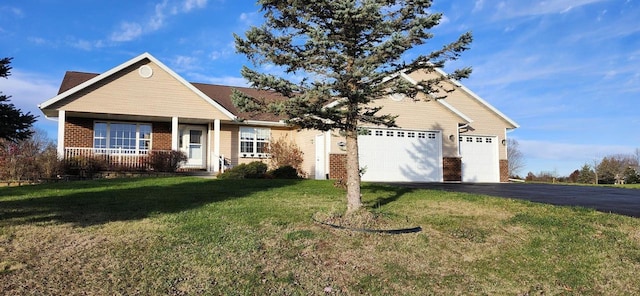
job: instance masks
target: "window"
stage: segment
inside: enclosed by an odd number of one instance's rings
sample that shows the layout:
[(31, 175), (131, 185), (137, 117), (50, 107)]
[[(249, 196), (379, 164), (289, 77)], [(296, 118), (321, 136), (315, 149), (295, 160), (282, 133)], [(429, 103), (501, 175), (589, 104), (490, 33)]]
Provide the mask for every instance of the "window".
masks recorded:
[(418, 138), (422, 138), (422, 139), (426, 138), (426, 133), (420, 132), (418, 134)]
[(436, 134), (434, 133), (429, 133), (428, 136), (429, 139), (435, 139), (436, 138)]
[(404, 137), (404, 132), (398, 131), (397, 133), (397, 137)]
[(259, 156), (252, 154), (266, 153), (266, 149), (268, 145), (270, 138), (270, 129), (265, 128), (240, 127), (240, 153), (247, 154), (251, 154), (244, 156)]
[(375, 132), (375, 136), (382, 136), (383, 135), (383, 131), (377, 130)]
[(393, 137), (394, 136), (394, 132), (392, 131), (387, 131), (386, 134), (387, 137)]
[(135, 123), (123, 123), (101, 122), (94, 122), (94, 148), (103, 149), (124, 149), (128, 151), (121, 151), (124, 153), (146, 153), (151, 147), (151, 138), (152, 128), (151, 124)]
[(477, 137), (476, 140), (476, 142), (481, 143), (483, 142), (483, 138)]
[(415, 133), (413, 132), (408, 132), (407, 135), (409, 138), (415, 138)]
[(490, 138), (486, 138), (485, 141), (487, 143), (492, 143), (492, 139)]

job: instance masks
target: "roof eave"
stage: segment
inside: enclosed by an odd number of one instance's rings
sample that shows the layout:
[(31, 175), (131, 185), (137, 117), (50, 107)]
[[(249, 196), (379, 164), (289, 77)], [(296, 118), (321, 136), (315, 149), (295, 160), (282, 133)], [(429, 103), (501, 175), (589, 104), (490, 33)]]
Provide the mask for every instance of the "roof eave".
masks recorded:
[[(517, 123), (501, 112), (478, 95), (465, 86), (460, 82), (454, 79), (448, 79), (455, 85), (468, 94), (473, 98), (485, 106), (512, 126), (511, 129), (514, 129), (520, 127)], [(445, 76), (448, 74), (439, 68), (435, 68), (438, 73)]]

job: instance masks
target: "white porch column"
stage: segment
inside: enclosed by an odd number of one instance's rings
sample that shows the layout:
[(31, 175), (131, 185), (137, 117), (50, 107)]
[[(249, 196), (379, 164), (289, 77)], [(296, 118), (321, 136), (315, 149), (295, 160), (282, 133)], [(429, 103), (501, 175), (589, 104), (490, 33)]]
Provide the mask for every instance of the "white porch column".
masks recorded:
[(213, 160), (215, 163), (214, 168), (214, 172), (217, 173), (218, 172), (220, 168), (219, 164), (220, 158), (220, 120), (215, 118), (213, 126), (214, 132), (213, 138), (214, 136), (213, 143), (213, 155), (215, 159)]
[(172, 117), (172, 125), (171, 130), (172, 134), (171, 139), (172, 142), (171, 143), (172, 150), (178, 150), (179, 136), (178, 117)]
[(64, 149), (65, 125), (66, 117), (65, 110), (59, 110), (58, 113), (58, 121), (57, 146), (57, 150), (58, 158), (63, 159), (64, 157)]
[(210, 172), (215, 171), (215, 157), (212, 152), (212, 148), (213, 126), (211, 122), (210, 121), (207, 125), (206, 150), (207, 160), (206, 162), (207, 172)]

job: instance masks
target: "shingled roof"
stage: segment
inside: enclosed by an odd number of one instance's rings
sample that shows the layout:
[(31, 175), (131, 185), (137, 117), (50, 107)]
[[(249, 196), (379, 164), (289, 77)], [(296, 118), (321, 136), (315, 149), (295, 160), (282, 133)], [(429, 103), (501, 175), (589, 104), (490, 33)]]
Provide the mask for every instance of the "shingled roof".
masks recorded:
[[(287, 99), (286, 98), (274, 92), (262, 91), (256, 89), (244, 87), (239, 87), (189, 82), (195, 87), (202, 92), (208, 97), (219, 104), (227, 110), (236, 116), (243, 119), (265, 121), (272, 121), (276, 122), (285, 118), (269, 113), (265, 113), (255, 114), (239, 111), (237, 107), (232, 103), (231, 96), (234, 89), (253, 97), (264, 98), (270, 101)], [(60, 94), (77, 86), (99, 75), (100, 74), (72, 71), (67, 71), (63, 79), (58, 92)]]

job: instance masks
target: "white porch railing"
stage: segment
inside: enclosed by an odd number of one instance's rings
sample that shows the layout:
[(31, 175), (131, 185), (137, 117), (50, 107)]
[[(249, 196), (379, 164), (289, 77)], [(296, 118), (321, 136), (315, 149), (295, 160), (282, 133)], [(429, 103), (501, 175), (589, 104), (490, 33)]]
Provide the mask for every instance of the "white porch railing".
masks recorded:
[[(64, 160), (73, 165), (85, 164), (90, 159), (100, 161), (102, 165), (106, 166), (106, 169), (142, 170), (150, 169), (148, 161), (149, 157), (149, 150), (124, 149), (120, 148), (81, 148), (73, 147), (73, 148), (64, 148)], [(154, 149), (154, 152), (170, 152), (164, 150), (160, 151)]]
[[(144, 150), (113, 148), (90, 148), (68, 147), (64, 149), (64, 161), (73, 167), (85, 167), (89, 161), (98, 161), (94, 165), (103, 166), (107, 170), (120, 170), (143, 171), (152, 169), (149, 163), (151, 150)], [(225, 158), (224, 155), (220, 155), (215, 163), (218, 165), (218, 172), (223, 172), (231, 167), (230, 159)], [(205, 168), (201, 165), (189, 165), (186, 163), (181, 163), (178, 169), (200, 169)], [(153, 150), (153, 153), (170, 153), (172, 150)], [(210, 169), (215, 170), (215, 168)]]

